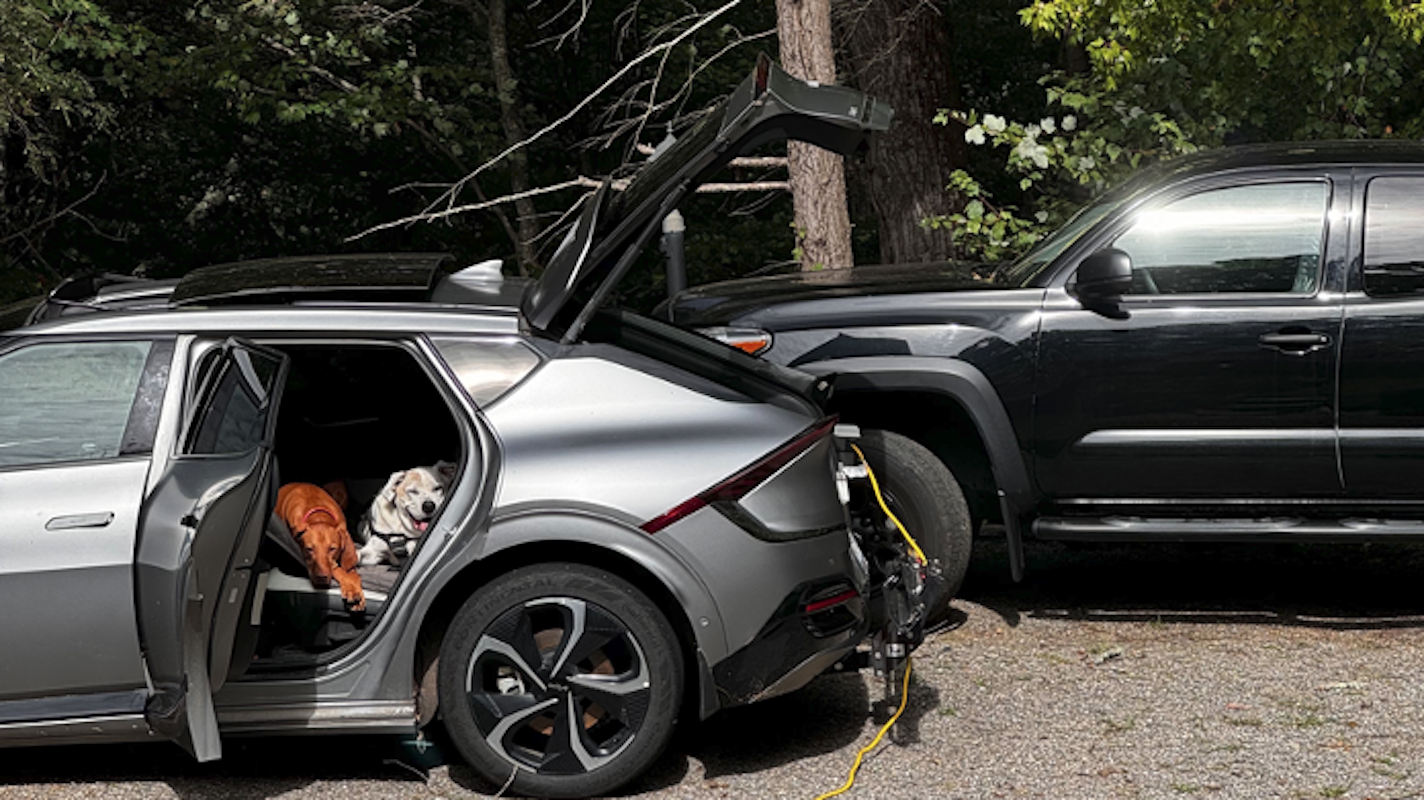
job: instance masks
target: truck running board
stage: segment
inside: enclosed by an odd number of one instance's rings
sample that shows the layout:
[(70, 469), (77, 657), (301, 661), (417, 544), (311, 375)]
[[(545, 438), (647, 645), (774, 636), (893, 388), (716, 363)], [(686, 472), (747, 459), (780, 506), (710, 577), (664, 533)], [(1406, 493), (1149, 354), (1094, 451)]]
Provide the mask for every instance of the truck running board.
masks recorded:
[(1262, 518), (1219, 518), (1215, 519), (1113, 516), (1109, 517), (1043, 517), (1033, 522), (1032, 533), (1037, 539), (1063, 541), (1123, 541), (1208, 542), (1216, 541), (1347, 542), (1365, 539), (1424, 539), (1424, 519), (1404, 519), (1355, 518), (1328, 520), (1286, 517)]

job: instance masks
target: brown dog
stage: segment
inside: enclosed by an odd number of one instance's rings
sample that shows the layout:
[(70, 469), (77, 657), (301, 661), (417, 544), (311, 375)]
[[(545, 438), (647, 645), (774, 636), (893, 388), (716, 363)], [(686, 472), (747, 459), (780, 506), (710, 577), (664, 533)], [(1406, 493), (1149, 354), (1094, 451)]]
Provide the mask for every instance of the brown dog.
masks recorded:
[(288, 526), (302, 550), (311, 581), (317, 588), (327, 588), (334, 579), (340, 587), (343, 600), (352, 611), (364, 611), (365, 603), (360, 577), (355, 570), (358, 563), (357, 549), (349, 533), (341, 507), (325, 489), (309, 483), (290, 483), (279, 488), (276, 513)]

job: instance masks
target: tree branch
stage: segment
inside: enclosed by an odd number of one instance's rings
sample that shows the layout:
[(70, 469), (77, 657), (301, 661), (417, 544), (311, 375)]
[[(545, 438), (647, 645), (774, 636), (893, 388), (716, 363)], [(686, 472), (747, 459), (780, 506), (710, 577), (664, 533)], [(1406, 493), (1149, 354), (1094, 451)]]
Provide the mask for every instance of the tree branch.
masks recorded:
[(450, 210), (466, 183), (517, 151), (522, 150), (564, 124), (586, 108), (605, 91), (642, 63), (671, 49), (740, 4), (743, 0), (729, 0), (674, 38), (648, 49), (626, 64), (567, 112), (535, 133), (508, 147), (454, 184), (424, 211), (429, 215), (443, 201)]

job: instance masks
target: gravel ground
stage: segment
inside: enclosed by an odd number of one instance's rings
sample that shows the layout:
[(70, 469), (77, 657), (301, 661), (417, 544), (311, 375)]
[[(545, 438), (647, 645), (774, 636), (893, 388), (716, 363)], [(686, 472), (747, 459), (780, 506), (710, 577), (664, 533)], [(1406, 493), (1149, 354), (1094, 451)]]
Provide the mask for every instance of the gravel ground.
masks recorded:
[[(1001, 542), (981, 541), (951, 627), (933, 635), (917, 654), (909, 706), (891, 741), (867, 758), (850, 798), (1391, 798), (1424, 797), (1424, 688), (1414, 675), (1424, 661), (1424, 602), (1418, 590), (1424, 548), (1404, 546), (1039, 546), (1030, 550), (1028, 582), (1009, 583)], [(160, 798), (246, 800), (273, 798), (486, 798), (495, 792), (460, 766), (434, 768), (427, 781), (400, 763), (400, 745), (382, 737), (230, 741), (224, 762), (200, 767), (167, 745), (0, 751), (0, 798)], [(639, 798), (812, 798), (841, 784), (857, 750), (875, 734), (872, 704), (881, 697), (879, 684), (860, 676), (829, 676), (788, 697), (719, 715), (682, 733), (666, 756), (625, 796)]]

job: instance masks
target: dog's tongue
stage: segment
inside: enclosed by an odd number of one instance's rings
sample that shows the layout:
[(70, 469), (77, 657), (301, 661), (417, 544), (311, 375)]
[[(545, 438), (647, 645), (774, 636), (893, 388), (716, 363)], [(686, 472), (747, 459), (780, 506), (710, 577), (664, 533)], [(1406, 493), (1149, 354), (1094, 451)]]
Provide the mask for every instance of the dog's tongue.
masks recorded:
[(417, 530), (422, 533), (426, 531), (429, 525), (428, 521), (415, 521), (414, 523)]

